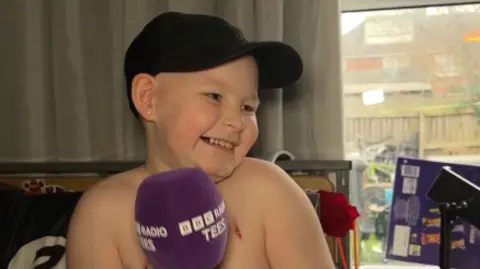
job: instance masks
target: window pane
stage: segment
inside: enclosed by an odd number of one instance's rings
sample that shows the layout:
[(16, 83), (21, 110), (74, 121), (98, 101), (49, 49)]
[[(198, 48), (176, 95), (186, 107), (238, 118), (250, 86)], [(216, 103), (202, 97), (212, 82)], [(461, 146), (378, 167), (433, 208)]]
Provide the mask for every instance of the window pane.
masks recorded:
[[(342, 14), (342, 39), (345, 130), (347, 157), (353, 161), (352, 180), (356, 182), (352, 186), (351, 198), (362, 214), (359, 224), (359, 241), (361, 264), (386, 264), (402, 266), (406, 263), (384, 260), (385, 247), (392, 195), (396, 156), (408, 156), (441, 161), (480, 164), (480, 5), (464, 5), (346, 13)], [(412, 249), (410, 255), (418, 254), (419, 249)]]

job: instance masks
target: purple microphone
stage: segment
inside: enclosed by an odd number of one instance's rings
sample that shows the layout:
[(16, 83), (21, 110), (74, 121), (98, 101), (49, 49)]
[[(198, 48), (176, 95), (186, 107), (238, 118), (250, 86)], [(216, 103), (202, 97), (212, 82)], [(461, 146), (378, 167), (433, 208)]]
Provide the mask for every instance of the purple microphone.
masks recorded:
[(186, 168), (153, 175), (145, 179), (139, 187), (136, 198), (135, 207), (136, 230), (143, 250), (150, 263), (157, 269), (211, 269), (219, 265), (223, 257), (227, 243), (228, 227), (225, 215), (225, 204), (216, 186), (207, 174), (198, 168)]

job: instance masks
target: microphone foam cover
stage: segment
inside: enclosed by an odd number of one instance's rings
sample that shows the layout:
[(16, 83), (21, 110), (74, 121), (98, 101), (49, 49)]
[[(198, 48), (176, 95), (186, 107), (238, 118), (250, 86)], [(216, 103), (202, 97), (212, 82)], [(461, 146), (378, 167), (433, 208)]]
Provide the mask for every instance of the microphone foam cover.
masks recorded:
[(225, 216), (225, 204), (216, 186), (209, 176), (199, 168), (184, 168), (153, 175), (145, 179), (140, 185), (136, 196), (135, 207), (136, 228), (142, 248), (150, 263), (156, 268), (161, 269), (165, 268), (172, 269), (211, 269), (220, 264), (227, 244), (228, 226)]

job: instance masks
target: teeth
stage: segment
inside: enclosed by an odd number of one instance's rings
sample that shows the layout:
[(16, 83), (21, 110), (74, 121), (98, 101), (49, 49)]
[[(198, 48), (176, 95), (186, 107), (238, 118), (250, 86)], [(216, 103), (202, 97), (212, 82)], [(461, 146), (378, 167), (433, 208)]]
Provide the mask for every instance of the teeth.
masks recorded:
[(211, 138), (209, 138), (207, 142), (211, 144), (223, 147), (228, 149), (232, 149), (233, 148), (233, 144), (229, 142), (217, 139)]

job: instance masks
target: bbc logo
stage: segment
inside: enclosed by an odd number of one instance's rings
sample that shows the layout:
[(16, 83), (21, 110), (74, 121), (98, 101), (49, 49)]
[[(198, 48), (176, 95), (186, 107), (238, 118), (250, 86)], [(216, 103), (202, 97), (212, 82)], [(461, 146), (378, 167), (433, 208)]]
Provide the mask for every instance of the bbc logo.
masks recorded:
[(209, 226), (214, 223), (215, 220), (214, 215), (212, 211), (208, 211), (202, 215), (197, 216), (189, 220), (184, 221), (179, 223), (179, 229), (182, 236), (186, 236), (192, 234), (193, 232), (197, 232)]

